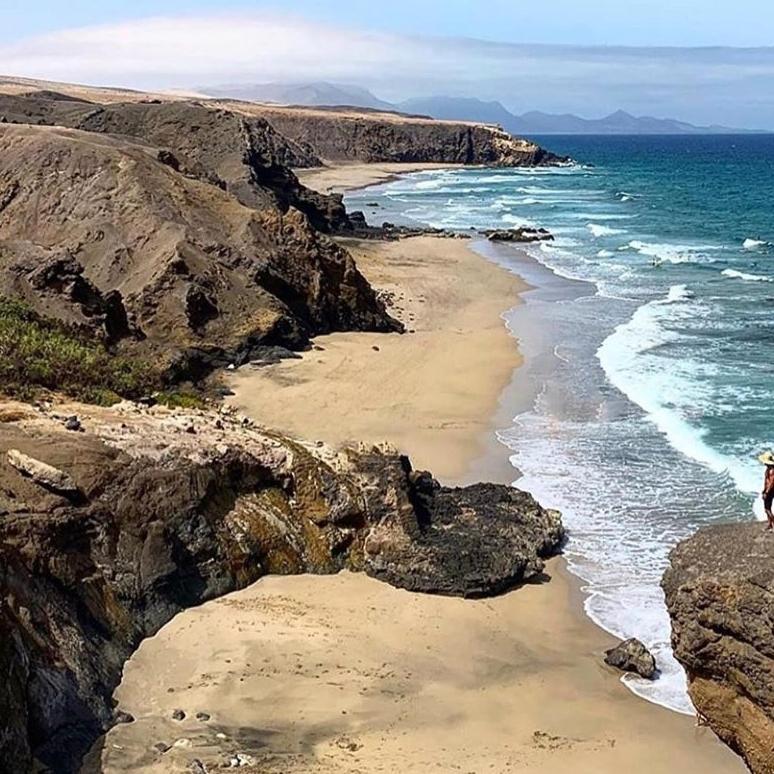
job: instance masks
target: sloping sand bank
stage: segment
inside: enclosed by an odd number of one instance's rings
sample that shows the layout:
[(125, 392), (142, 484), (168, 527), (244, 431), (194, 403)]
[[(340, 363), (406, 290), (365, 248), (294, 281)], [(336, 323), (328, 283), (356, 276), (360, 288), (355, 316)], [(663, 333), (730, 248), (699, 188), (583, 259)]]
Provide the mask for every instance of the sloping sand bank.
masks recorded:
[(236, 394), (230, 401), (245, 413), (263, 423), (299, 437), (323, 440), (332, 444), (387, 441), (409, 454), (416, 468), (430, 468), (439, 479), (455, 481), (463, 477), (471, 460), (481, 455), (494, 433), (493, 419), (501, 393), (521, 361), (516, 342), (507, 332), (500, 314), (518, 302), (518, 293), (526, 286), (517, 277), (472, 252), (466, 240), (424, 237), (388, 242), (355, 242), (348, 244), (360, 268), (376, 288), (391, 294), (391, 312), (403, 321), (410, 332), (403, 334), (340, 333), (316, 338), (316, 348), (300, 358), (270, 366), (241, 368), (229, 381)]

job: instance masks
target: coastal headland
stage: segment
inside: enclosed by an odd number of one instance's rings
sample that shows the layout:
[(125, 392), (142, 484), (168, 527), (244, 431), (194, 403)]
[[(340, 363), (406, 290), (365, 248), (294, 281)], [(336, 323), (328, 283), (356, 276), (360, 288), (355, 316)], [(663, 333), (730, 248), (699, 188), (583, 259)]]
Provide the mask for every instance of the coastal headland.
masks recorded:
[[(429, 236), (360, 240), (340, 193), (429, 164), (523, 165), (564, 163), (560, 157), (490, 126), (346, 111), (335, 113), (92, 89), (7, 79), (0, 91), (0, 316), (9, 366), (0, 371), (0, 591), (0, 712), (10, 720), (0, 736), (0, 769), (96, 772), (208, 772), (224, 766), (271, 772), (488, 771), (604, 772), (741, 771), (742, 763), (706, 726), (634, 697), (601, 659), (614, 640), (583, 616), (581, 590), (557, 556), (565, 535), (559, 516), (509, 484), (513, 472), (492, 438), (504, 390), (523, 359), (501, 316), (528, 288), (522, 280), (472, 250), (468, 239)], [(497, 483), (467, 483), (474, 464), (477, 476)]]

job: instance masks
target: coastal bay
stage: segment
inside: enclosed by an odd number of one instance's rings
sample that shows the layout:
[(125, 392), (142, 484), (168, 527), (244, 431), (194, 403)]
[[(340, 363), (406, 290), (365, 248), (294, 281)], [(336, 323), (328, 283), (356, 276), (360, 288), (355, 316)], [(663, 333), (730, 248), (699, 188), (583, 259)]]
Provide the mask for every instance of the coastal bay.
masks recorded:
[[(470, 459), (481, 454), (494, 433), (493, 416), (499, 396), (521, 361), (516, 342), (508, 333), (499, 314), (515, 304), (525, 285), (516, 275), (482, 259), (463, 241), (429, 236), (391, 242), (345, 241), (363, 273), (390, 300), (389, 312), (403, 321), (407, 334), (338, 333), (317, 337), (313, 348), (299, 359), (289, 359), (273, 365), (240, 368), (228, 381), (235, 394), (229, 402), (250, 417), (296, 436), (335, 444), (387, 442), (410, 456), (415, 467), (430, 470), (443, 481), (458, 482), (465, 475)], [(509, 480), (509, 466), (498, 476)]]
[[(583, 615), (580, 584), (557, 558), (546, 565), (550, 582), (527, 585), (512, 593), (480, 602), (409, 594), (360, 575), (269, 577), (242, 591), (181, 614), (143, 645), (128, 663), (116, 698), (137, 722), (113, 728), (104, 741), (101, 764), (105, 771), (181, 771), (193, 759), (216, 761), (238, 751), (262, 771), (358, 772), (447, 770), (506, 771), (667, 772), (679, 769), (713, 772), (743, 771), (741, 762), (693, 719), (637, 699), (602, 662), (602, 653), (615, 641)], [(458, 481), (475, 462), (480, 478), (507, 477), (507, 450), (491, 444), (500, 398), (522, 358), (501, 317), (527, 285), (476, 253), (463, 240), (419, 238), (378, 245), (349, 245), (366, 277), (399, 301), (412, 334), (335, 334), (314, 340), (318, 347), (297, 360), (233, 375), (234, 401), (245, 412), (288, 433), (338, 444), (353, 439), (389, 442), (410, 453), (415, 465), (432, 469), (443, 481)], [(148, 745), (155, 739), (172, 746), (161, 761)], [(187, 713), (183, 722), (170, 719), (175, 708)], [(207, 712), (209, 721), (195, 721), (196, 712)]]

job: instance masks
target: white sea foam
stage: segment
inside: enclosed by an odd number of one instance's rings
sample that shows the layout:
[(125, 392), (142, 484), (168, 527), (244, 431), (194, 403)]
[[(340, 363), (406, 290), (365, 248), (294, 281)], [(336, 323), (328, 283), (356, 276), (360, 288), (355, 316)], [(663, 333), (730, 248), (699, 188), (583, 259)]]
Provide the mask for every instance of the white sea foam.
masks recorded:
[(767, 241), (758, 239), (750, 238), (746, 238), (743, 242), (743, 247), (748, 250), (755, 250), (768, 245)]
[(596, 257), (605, 258), (613, 257), (615, 254), (614, 252), (609, 250), (604, 249), (600, 249), (596, 254), (598, 256)]
[(598, 237), (609, 236), (624, 233), (622, 230), (599, 224), (593, 223), (587, 224), (587, 228), (594, 237)]
[(735, 279), (752, 282), (774, 282), (774, 278), (767, 276), (748, 273), (732, 269), (726, 269), (721, 272), (724, 276)]
[(714, 249), (713, 245), (684, 245), (668, 243), (651, 243), (638, 240), (633, 240), (617, 249), (622, 251), (633, 250), (643, 255), (650, 257), (659, 262), (666, 262), (674, 264), (704, 262), (712, 262), (713, 259), (706, 255), (706, 251)]
[(694, 315), (697, 310), (684, 308), (693, 303), (693, 295), (684, 284), (671, 287), (666, 298), (654, 300), (640, 307), (629, 321), (619, 326), (600, 346), (597, 356), (610, 382), (645, 411), (649, 418), (666, 436), (672, 446), (687, 457), (695, 460), (717, 473), (729, 473), (740, 492), (751, 493), (758, 489), (758, 472), (755, 467), (721, 454), (706, 443), (703, 430), (686, 419), (679, 407), (693, 407), (708, 403), (699, 377), (706, 364), (672, 361), (668, 369), (653, 353), (657, 348), (679, 341), (680, 335), (673, 329), (677, 316), (670, 306), (682, 307), (683, 315)]

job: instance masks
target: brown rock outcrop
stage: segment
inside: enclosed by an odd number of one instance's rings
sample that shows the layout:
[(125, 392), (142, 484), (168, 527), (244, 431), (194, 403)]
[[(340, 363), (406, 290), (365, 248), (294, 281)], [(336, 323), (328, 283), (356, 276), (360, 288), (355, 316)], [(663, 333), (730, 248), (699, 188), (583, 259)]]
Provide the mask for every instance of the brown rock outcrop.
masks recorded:
[(568, 161), (527, 140), (514, 137), (498, 127), (488, 125), (417, 118), (392, 114), (283, 108), (256, 106), (250, 110), (264, 116), (280, 134), (297, 142), (312, 147), (319, 156), (329, 161), (440, 163), (513, 167), (551, 165)]
[(232, 193), (243, 204), (257, 209), (278, 208), (285, 213), (291, 206), (305, 213), (314, 227), (323, 231), (347, 230), (348, 223), (341, 196), (320, 194), (303, 186), (290, 168), (316, 166), (322, 162), (311, 148), (287, 139), (276, 132), (265, 119), (197, 102), (166, 102), (154, 101), (100, 104), (40, 92), (23, 95), (0, 95), (0, 121), (38, 125), (61, 126), (121, 137), (160, 148), (158, 159), (176, 170), (218, 186)]
[(774, 763), (774, 536), (758, 523), (706, 527), (674, 548), (662, 584), (672, 622), (672, 643), (676, 657), (687, 671), (690, 697), (700, 715), (723, 741), (741, 755), (754, 774), (773, 774)]
[[(269, 203), (262, 210), (246, 206), (215, 185), (186, 176), (158, 160), (157, 149), (105, 135), (67, 129), (0, 124), (0, 199), (8, 200), (0, 210), (0, 293), (23, 296), (40, 314), (83, 323), (90, 314), (102, 324), (111, 308), (116, 324), (124, 311), (125, 327), (138, 333), (123, 344), (167, 363), (171, 375), (194, 378), (212, 367), (250, 358), (262, 346), (302, 347), (313, 334), (345, 329), (400, 330), (346, 251), (313, 229), (303, 213), (292, 207), (285, 212)], [(43, 266), (54, 265), (48, 281), (38, 282)]]
[[(114, 721), (110, 699), (127, 658), (143, 638), (155, 632), (179, 610), (249, 584), (266, 573), (330, 573), (345, 568), (364, 571), (406, 588), (461, 595), (494, 593), (540, 573), (543, 557), (555, 552), (563, 534), (558, 514), (541, 509), (529, 495), (504, 486), (480, 485), (459, 489), (442, 488), (427, 474), (413, 472), (407, 459), (383, 448), (335, 451), (327, 447), (306, 445), (257, 428), (232, 415), (147, 409), (125, 404), (109, 409), (64, 406), (61, 415), (77, 413), (84, 432), (67, 432), (53, 412), (7, 405), (0, 428), (0, 672), (0, 710), (4, 719), (0, 742), (0, 770), (27, 772), (34, 757), (63, 774), (76, 770), (83, 751)], [(82, 495), (77, 502), (10, 465), (9, 450), (68, 476)]]

